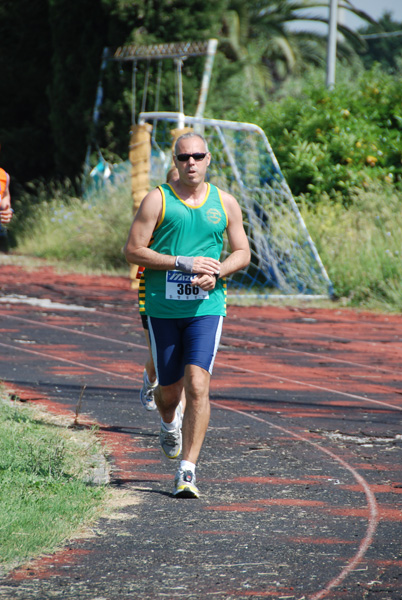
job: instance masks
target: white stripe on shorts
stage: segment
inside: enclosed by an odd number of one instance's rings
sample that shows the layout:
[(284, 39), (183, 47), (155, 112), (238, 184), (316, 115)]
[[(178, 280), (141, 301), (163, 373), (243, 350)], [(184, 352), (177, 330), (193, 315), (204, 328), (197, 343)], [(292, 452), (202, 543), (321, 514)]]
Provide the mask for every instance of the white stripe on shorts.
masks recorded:
[(157, 356), (155, 339), (151, 321), (147, 315), (148, 327), (148, 331), (150, 340), (152, 357), (154, 364), (156, 375), (158, 380), (159, 380)]
[(223, 316), (220, 316), (216, 331), (215, 338), (214, 351), (212, 359), (209, 368), (209, 372), (211, 376), (212, 374), (215, 358), (219, 347), (219, 345), (222, 332), (223, 320)]

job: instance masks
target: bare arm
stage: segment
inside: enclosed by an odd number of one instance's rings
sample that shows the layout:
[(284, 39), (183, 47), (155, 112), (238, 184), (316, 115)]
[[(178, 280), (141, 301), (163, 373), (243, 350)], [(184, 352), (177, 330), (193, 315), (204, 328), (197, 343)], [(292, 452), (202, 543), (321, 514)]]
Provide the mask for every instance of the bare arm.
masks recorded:
[(153, 232), (156, 227), (159, 220), (162, 209), (162, 196), (160, 190), (154, 189), (145, 196), (136, 214), (130, 229), (127, 241), (124, 248), (124, 252), (127, 262), (159, 270), (166, 270), (174, 268), (174, 257), (163, 255), (152, 250), (149, 245)]
[[(155, 189), (145, 196), (138, 210), (131, 227), (127, 241), (124, 248), (124, 252), (127, 262), (157, 270), (168, 270), (175, 269), (176, 261), (176, 256), (160, 254), (148, 246), (155, 228), (159, 222), (162, 211), (162, 196), (159, 189)], [(197, 273), (211, 274), (219, 272), (220, 264), (217, 260), (207, 257), (194, 257), (192, 272)]]
[(13, 211), (11, 208), (11, 198), (9, 190), (9, 181), (8, 179), (5, 190), (2, 197), (0, 201), (0, 222), (4, 224), (9, 223), (13, 215)]
[(229, 244), (231, 249), (231, 253), (223, 262), (221, 266), (220, 276), (227, 276), (245, 267), (249, 264), (251, 256), (249, 244), (243, 225), (242, 212), (238, 203), (234, 197), (225, 192), (221, 192), (223, 201), (228, 215), (228, 223), (227, 232)]

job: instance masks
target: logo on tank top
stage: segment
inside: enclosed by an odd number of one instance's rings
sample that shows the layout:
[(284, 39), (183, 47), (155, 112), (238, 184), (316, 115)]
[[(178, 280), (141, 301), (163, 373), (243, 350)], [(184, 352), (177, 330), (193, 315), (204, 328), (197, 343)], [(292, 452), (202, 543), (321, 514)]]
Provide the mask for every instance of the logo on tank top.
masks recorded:
[(207, 219), (211, 222), (215, 224), (217, 224), (221, 221), (222, 217), (222, 216), (221, 212), (217, 209), (211, 208), (206, 212)]

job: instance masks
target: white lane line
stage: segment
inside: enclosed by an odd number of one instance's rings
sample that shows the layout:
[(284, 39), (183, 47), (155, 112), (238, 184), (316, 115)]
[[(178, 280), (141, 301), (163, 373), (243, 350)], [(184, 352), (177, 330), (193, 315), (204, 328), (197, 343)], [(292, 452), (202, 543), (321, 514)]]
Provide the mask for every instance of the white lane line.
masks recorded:
[(280, 350), (284, 352), (291, 353), (299, 355), (308, 356), (315, 358), (327, 360), (329, 362), (338, 362), (344, 364), (355, 366), (365, 369), (388, 373), (391, 374), (400, 375), (400, 371), (391, 370), (384, 367), (373, 366), (333, 357), (328, 355), (292, 349), (287, 348), (283, 346), (272, 344), (268, 342), (256, 342), (249, 340), (235, 337), (228, 335), (222, 335), (222, 342), (229, 341), (227, 342), (234, 341), (242, 344), (242, 347), (252, 348), (253, 347), (262, 349), (264, 348)]
[(65, 304), (53, 301), (49, 299), (45, 298), (39, 298), (29, 297), (21, 295), (10, 295), (8, 296), (0, 296), (0, 303), (11, 304), (27, 304), (32, 306), (39, 307), (45, 309), (57, 309), (70, 311), (93, 312), (95, 311), (95, 309), (73, 304)]
[[(290, 349), (282, 346), (259, 342), (254, 342), (250, 340), (246, 341), (229, 335), (223, 335), (221, 340), (233, 340), (237, 342), (241, 341), (249, 347), (255, 347), (260, 348), (267, 347), (281, 350), (284, 352), (311, 357), (353, 366), (357, 366), (361, 368), (378, 372), (382, 372), (396, 375), (400, 375), (400, 372), (392, 369), (359, 363), (337, 358), (324, 354), (317, 354), (299, 350)], [(273, 324), (277, 328), (295, 332), (307, 333), (311, 336), (312, 334), (321, 337), (326, 337), (330, 339), (339, 339), (343, 340), (347, 338), (328, 334), (323, 334), (320, 332), (314, 332), (305, 330), (295, 327), (291, 327), (283, 325)], [(138, 324), (138, 320), (132, 317), (107, 312), (92, 308), (90, 309), (82, 308), (82, 310), (87, 310), (102, 315), (116, 317), (120, 319), (132, 321)], [(240, 318), (236, 320), (249, 323), (255, 325), (257, 322), (244, 318)], [(23, 318), (6, 315), (2, 315), (6, 318), (11, 318), (23, 320)], [(25, 319), (26, 322), (38, 323), (38, 325), (47, 326), (38, 322)], [(97, 337), (93, 334), (87, 334), (84, 332), (78, 332), (74, 330), (69, 330), (86, 335), (91, 335)], [(146, 348), (146, 346), (137, 346), (134, 344), (129, 344), (135, 347)], [(121, 344), (126, 343), (115, 340), (109, 340)], [(111, 339), (100, 336), (99, 339)], [(357, 340), (350, 339), (351, 344)], [(369, 344), (376, 344), (376, 342), (366, 342)], [(59, 305), (62, 306), (76, 306), (74, 305)], [(56, 303), (52, 305), (55, 307)]]
[(147, 349), (147, 345), (136, 344), (131, 342), (123, 341), (87, 332), (65, 327), (42, 322), (25, 318), (8, 315), (4, 315), (6, 318), (14, 320), (20, 321), (38, 326), (62, 331), (72, 333), (105, 341), (132, 347), (143, 349)]
[(338, 586), (361, 561), (371, 544), (379, 522), (378, 505), (374, 493), (372, 492), (368, 483), (350, 464), (330, 450), (287, 428), (274, 424), (267, 420), (252, 414), (226, 406), (216, 401), (211, 401), (211, 404), (220, 409), (227, 410), (263, 423), (286, 434), (290, 435), (299, 440), (312, 446), (316, 449), (326, 454), (339, 463), (350, 472), (364, 492), (366, 497), (367, 507), (369, 513), (367, 530), (365, 535), (360, 542), (358, 550), (345, 567), (341, 571), (338, 576), (329, 581), (322, 589), (310, 596), (310, 600), (320, 600), (326, 596), (332, 588)]
[(274, 345), (270, 345), (271, 348), (277, 349), (286, 352), (295, 354), (299, 354), (327, 360), (329, 362), (335, 362), (359, 367), (365, 369), (392, 374), (400, 376), (401, 372), (384, 367), (380, 367), (371, 365), (367, 365), (357, 362), (340, 359), (323, 354), (318, 354), (305, 351), (295, 350), (279, 346)]
[[(73, 329), (41, 322), (21, 317), (10, 315), (1, 315), (6, 318), (40, 326), (46, 328), (50, 328), (72, 333), (114, 343), (147, 350), (147, 346), (130, 342), (118, 340), (111, 338)], [(289, 349), (284, 347), (257, 343), (255, 347), (264, 347), (278, 349), (282, 351), (299, 355), (306, 355), (316, 358), (328, 360), (330, 362), (338, 362), (353, 366), (358, 366), (359, 368), (399, 375), (400, 373), (385, 368), (373, 366), (335, 358), (325, 355)], [(255, 343), (228, 336), (222, 336), (222, 341), (229, 340), (241, 341), (250, 348)], [(106, 314), (110, 317), (109, 313), (102, 313), (95, 311), (99, 314)], [(127, 318), (131, 320), (129, 316)]]
[[(225, 406), (213, 400), (211, 404), (225, 410), (228, 410), (269, 425), (315, 447), (322, 452), (324, 452), (343, 466), (350, 471), (358, 483), (364, 490), (367, 500), (370, 515), (367, 531), (359, 546), (359, 550), (348, 564), (337, 577), (332, 580), (321, 590), (311, 597), (311, 600), (320, 600), (326, 596), (332, 588), (340, 584), (346, 577), (362, 559), (371, 543), (373, 537), (378, 523), (378, 510), (375, 497), (365, 479), (349, 464), (331, 451), (304, 437), (283, 427), (274, 424), (257, 416)], [(111, 372), (71, 360), (24, 348), (19, 348), (9, 344), (5, 344), (0, 342), (0, 346), (29, 353), (54, 360), (63, 362), (98, 372), (132, 381), (140, 382), (142, 378), (136, 378), (121, 374)], [(230, 367), (237, 371), (245, 371), (243, 368)], [(366, 401), (369, 399), (358, 396), (349, 395)], [(384, 404), (378, 401), (372, 401), (377, 403)], [(255, 373), (254, 371), (247, 370), (246, 371)]]
[(365, 402), (377, 404), (394, 410), (402, 411), (402, 407), (397, 405), (393, 405), (382, 401), (373, 399), (355, 394), (344, 392), (334, 389), (292, 379), (282, 376), (278, 376), (271, 374), (248, 369), (244, 367), (239, 367), (218, 361), (214, 364), (223, 368), (229, 368), (241, 372), (249, 373), (259, 377), (263, 376), (268, 378), (299, 385), (310, 388), (355, 399)]
[(38, 351), (32, 350), (11, 345), (0, 342), (0, 346), (11, 349), (39, 356), (43, 358), (49, 359), (69, 364), (93, 371), (98, 372), (109, 375), (115, 377), (122, 378), (131, 381), (138, 382), (142, 382), (142, 377), (137, 377), (129, 376), (122, 374), (95, 367), (82, 363), (50, 354), (45, 353)]
[[(357, 340), (348, 336), (341, 336), (329, 333), (327, 334), (320, 331), (308, 330), (301, 327), (279, 324), (276, 322), (271, 323), (268, 321), (264, 321), (264, 324), (269, 323), (272, 327), (271, 331), (275, 334), (275, 329), (287, 331), (298, 334), (302, 333), (311, 336), (326, 338), (330, 340), (345, 340), (350, 343), (356, 343), (363, 342), (369, 345), (378, 345), (379, 342), (368, 340), (370, 341), (362, 340)], [(235, 321), (248, 323), (258, 327), (258, 326), (262, 324), (261, 322), (239, 316)], [(345, 323), (341, 321), (338, 325), (346, 325), (344, 326), (353, 328), (357, 323), (352, 321), (351, 322)], [(313, 323), (312, 326), (316, 324), (323, 326), (323, 322), (317, 319), (317, 323)], [(393, 327), (391, 322), (388, 327), (391, 327), (393, 333), (395, 333), (395, 327)], [(381, 326), (380, 322), (377, 326)], [(389, 335), (389, 331), (385, 333)], [(399, 339), (397, 343), (401, 343)], [(402, 331), (400, 335), (402, 338)]]
[[(277, 429), (313, 446), (328, 455), (350, 471), (358, 483), (363, 489), (366, 495), (369, 512), (369, 522), (366, 534), (360, 543), (358, 551), (339, 575), (329, 582), (325, 587), (310, 598), (310, 600), (320, 600), (326, 596), (332, 588), (340, 584), (362, 559), (371, 543), (373, 537), (378, 523), (378, 510), (376, 500), (374, 495), (371, 491), (367, 482), (352, 466), (331, 451), (308, 439), (290, 430), (270, 422), (257, 416), (226, 406), (216, 401), (211, 401), (211, 404), (221, 409), (228, 410), (269, 425), (273, 428)], [(54, 360), (59, 361), (116, 377), (120, 377), (132, 381), (140, 382), (142, 378), (137, 378), (111, 372), (74, 361), (60, 357), (56, 357), (48, 354), (23, 348), (19, 348), (6, 344), (0, 342), (0, 346), (14, 349)]]
[[(286, 381), (290, 383), (324, 391), (329, 393), (336, 394), (363, 401), (376, 404), (395, 410), (402, 411), (402, 407), (366, 397), (341, 391), (296, 380), (263, 372), (263, 373), (245, 368), (227, 364), (220, 361), (216, 361), (216, 365), (224, 368), (228, 368), (241, 372), (251, 373), (258, 376), (262, 376), (281, 381)], [(108, 342), (112, 342), (142, 349), (147, 349), (146, 345), (138, 345), (133, 343), (120, 341), (115, 339), (97, 335), (49, 324), (14, 316), (4, 315), (11, 319), (20, 320), (47, 328), (52, 328), (62, 330), (71, 333), (76, 333), (80, 335), (92, 337)], [(53, 359), (53, 355), (43, 354), (41, 355)], [(10, 345), (11, 348), (21, 350), (23, 349)], [(98, 369), (98, 371), (112, 374), (109, 372)], [(95, 369), (94, 367), (86, 366), (89, 369)], [(78, 365), (85, 366), (80, 363), (75, 363)], [(70, 364), (75, 364), (73, 360)], [(32, 354), (36, 351), (30, 351)], [(133, 379), (135, 382), (139, 379)], [(0, 345), (7, 346), (5, 344)], [(124, 376), (116, 374), (118, 376)]]

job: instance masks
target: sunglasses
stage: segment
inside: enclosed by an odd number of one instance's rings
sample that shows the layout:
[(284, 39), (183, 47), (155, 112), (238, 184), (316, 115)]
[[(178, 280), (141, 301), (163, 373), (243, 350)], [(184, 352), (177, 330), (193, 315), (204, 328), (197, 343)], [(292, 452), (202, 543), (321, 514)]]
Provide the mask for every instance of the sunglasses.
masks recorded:
[(205, 152), (206, 153), (201, 153), (187, 154), (183, 153), (176, 156), (177, 160), (181, 162), (186, 162), (191, 158), (192, 158), (196, 161), (201, 161), (206, 157), (207, 153)]

